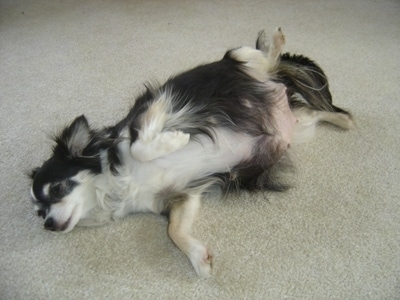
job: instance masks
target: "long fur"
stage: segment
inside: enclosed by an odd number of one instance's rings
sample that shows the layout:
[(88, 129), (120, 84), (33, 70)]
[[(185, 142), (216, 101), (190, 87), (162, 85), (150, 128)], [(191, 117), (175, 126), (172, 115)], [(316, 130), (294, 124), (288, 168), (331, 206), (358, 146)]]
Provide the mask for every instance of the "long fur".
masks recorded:
[(212, 255), (206, 246), (191, 236), (190, 230), (200, 203), (201, 196), (213, 186), (218, 185), (226, 192), (239, 189), (252, 190), (283, 190), (287, 187), (279, 183), (276, 179), (290, 145), (300, 134), (298, 129), (313, 128), (320, 121), (328, 122), (345, 129), (352, 128), (351, 114), (333, 105), (327, 79), (321, 68), (313, 61), (303, 56), (280, 53), (285, 41), (282, 30), (276, 29), (270, 38), (260, 31), (256, 44), (256, 49), (245, 47), (229, 50), (220, 61), (202, 65), (172, 77), (162, 86), (148, 85), (142, 95), (138, 97), (128, 115), (114, 126), (96, 130), (92, 129), (84, 116), (78, 117), (56, 137), (52, 157), (32, 172), (32, 185), (31, 192), (36, 211), (45, 219), (45, 229), (67, 232), (73, 229), (76, 224), (89, 226), (103, 224), (131, 213), (145, 211), (169, 215), (168, 233), (172, 240), (188, 257), (199, 275), (206, 276), (210, 275)]

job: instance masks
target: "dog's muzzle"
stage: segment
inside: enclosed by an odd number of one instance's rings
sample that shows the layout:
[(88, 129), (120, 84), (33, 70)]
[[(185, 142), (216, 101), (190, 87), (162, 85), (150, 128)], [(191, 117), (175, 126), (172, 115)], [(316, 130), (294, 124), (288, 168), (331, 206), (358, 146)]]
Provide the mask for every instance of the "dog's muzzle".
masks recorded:
[(52, 218), (48, 218), (45, 222), (44, 227), (46, 230), (55, 231), (57, 230), (55, 224), (54, 219)]
[(58, 223), (51, 217), (45, 220), (44, 227), (46, 230), (55, 231), (63, 231), (67, 229), (70, 223), (71, 218), (70, 218), (63, 224)]

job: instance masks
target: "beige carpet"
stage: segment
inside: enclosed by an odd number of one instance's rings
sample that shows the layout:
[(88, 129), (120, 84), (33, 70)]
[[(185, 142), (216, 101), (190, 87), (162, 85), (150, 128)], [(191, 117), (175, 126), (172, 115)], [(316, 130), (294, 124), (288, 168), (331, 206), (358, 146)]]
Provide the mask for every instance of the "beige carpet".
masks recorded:
[[(82, 1), (11, 1), (0, 0), (0, 189), (0, 299), (400, 299), (400, 4), (397, 0), (281, 1), (258, 0), (208, 1), (187, 0), (145, 1)], [(44, 230), (42, 220), (35, 216), (29, 197), (29, 182), (24, 176), (25, 171), (40, 164), (49, 155), (51, 143), (47, 138), (83, 112), (95, 126), (111, 125), (124, 115), (145, 82), (150, 79), (164, 80), (173, 73), (206, 62), (221, 58), (227, 48), (253, 44), (258, 30), (282, 26), (286, 34), (288, 51), (307, 54), (319, 62), (329, 76), (336, 105), (353, 111), (358, 128), (348, 133), (322, 126), (312, 141), (300, 147), (294, 155), (297, 170), (291, 177), (293, 188), (285, 194), (244, 194), (224, 200), (205, 199), (200, 217), (195, 227), (195, 234), (212, 248), (215, 256), (212, 279), (198, 279), (186, 257), (172, 243), (166, 235), (166, 219), (143, 213), (101, 228), (79, 228), (68, 234), (54, 234)]]

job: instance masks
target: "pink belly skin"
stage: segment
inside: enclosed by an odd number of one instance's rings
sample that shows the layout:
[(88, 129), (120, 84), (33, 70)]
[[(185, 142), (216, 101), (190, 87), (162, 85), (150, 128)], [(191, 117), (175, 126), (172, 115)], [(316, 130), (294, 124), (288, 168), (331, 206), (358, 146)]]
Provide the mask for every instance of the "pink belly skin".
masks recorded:
[(291, 110), (289, 106), (288, 99), (286, 92), (286, 88), (283, 84), (279, 84), (275, 90), (276, 92), (276, 103), (272, 111), (272, 114), (278, 135), (280, 136), (280, 140), (276, 142), (280, 143), (279, 148), (282, 150), (286, 150), (290, 145), (292, 138), (295, 125), (298, 121)]

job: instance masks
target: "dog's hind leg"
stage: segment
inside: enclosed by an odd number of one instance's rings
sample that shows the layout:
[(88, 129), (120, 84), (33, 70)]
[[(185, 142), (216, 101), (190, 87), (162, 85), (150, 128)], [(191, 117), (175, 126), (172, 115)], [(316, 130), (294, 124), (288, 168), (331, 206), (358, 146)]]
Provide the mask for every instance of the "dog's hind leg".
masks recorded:
[(230, 58), (238, 62), (242, 63), (244, 72), (258, 81), (264, 82), (269, 79), (269, 75), (275, 68), (279, 61), (279, 57), (285, 43), (285, 38), (281, 29), (277, 28), (272, 35), (270, 44), (264, 43), (267, 38), (261, 31), (260, 33), (262, 37), (257, 42), (257, 47), (261, 47), (258, 50), (250, 47), (242, 47), (228, 51), (226, 55)]
[(258, 36), (256, 42), (256, 49), (261, 51), (266, 54), (269, 52), (270, 46), (270, 41), (271, 37), (270, 36), (266, 34), (265, 30), (262, 30), (258, 32)]
[(201, 194), (178, 194), (168, 200), (169, 212), (169, 221), (168, 232), (169, 236), (176, 246), (186, 254), (199, 276), (204, 277), (209, 277), (211, 272), (212, 256), (206, 246), (191, 235), (191, 229), (200, 206), (200, 202)]
[(338, 127), (342, 129), (347, 130), (354, 128), (354, 123), (353, 119), (350, 114), (339, 112), (324, 111), (318, 110), (314, 110), (306, 107), (302, 107), (293, 110), (294, 115), (296, 116), (300, 123), (306, 124), (307, 126), (312, 124), (316, 124), (320, 122), (324, 122), (329, 123)]
[(331, 124), (340, 128), (344, 130), (349, 130), (355, 127), (354, 122), (351, 115), (345, 113), (315, 110), (306, 107), (302, 107), (293, 110), (293, 112), (296, 117), (298, 121), (296, 124), (294, 131), (294, 142), (303, 142), (314, 135), (315, 128), (318, 123), (323, 122)]
[(272, 36), (268, 36), (264, 30), (263, 30), (258, 33), (258, 37), (256, 43), (256, 49), (260, 50), (267, 57), (271, 67), (275, 67), (276, 62), (277, 63), (282, 51), (285, 44), (285, 37), (281, 28), (279, 27), (273, 31)]

